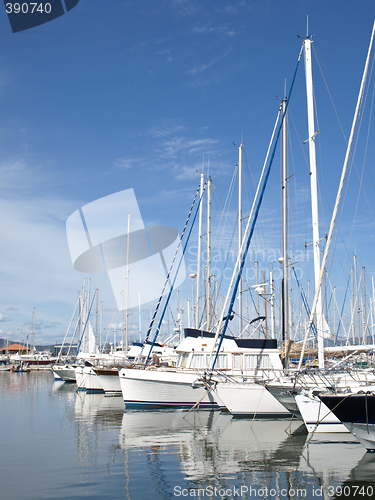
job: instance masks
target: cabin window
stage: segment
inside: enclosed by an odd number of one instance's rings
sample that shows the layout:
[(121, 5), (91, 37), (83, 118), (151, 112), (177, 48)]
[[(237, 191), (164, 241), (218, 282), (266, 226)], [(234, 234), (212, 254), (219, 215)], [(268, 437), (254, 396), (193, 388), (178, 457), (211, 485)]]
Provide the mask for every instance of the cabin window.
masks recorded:
[(257, 365), (257, 356), (255, 355), (251, 355), (245, 354), (244, 357), (244, 369), (256, 369)]
[(228, 355), (226, 354), (219, 354), (216, 363), (216, 368), (219, 369), (224, 369), (228, 368)]
[(234, 354), (233, 357), (233, 369), (236, 370), (241, 370), (242, 368), (242, 358), (241, 354)]
[[(226, 354), (219, 354), (216, 361), (215, 365), (215, 369), (227, 369), (228, 367), (228, 355)], [(207, 355), (207, 367), (211, 367), (213, 362), (215, 358), (215, 355)]]
[(272, 368), (272, 365), (269, 355), (259, 355), (257, 356), (258, 360), (257, 364), (259, 368)]
[(245, 354), (244, 359), (244, 369), (259, 369), (272, 368), (272, 364), (270, 359), (268, 355), (262, 355), (264, 354), (256, 355), (249, 355)]
[(204, 354), (193, 354), (192, 356), (190, 368), (205, 368), (205, 358)]
[(188, 353), (180, 353), (178, 362), (178, 366), (181, 367), (185, 368), (187, 364), (187, 362), (189, 355)]

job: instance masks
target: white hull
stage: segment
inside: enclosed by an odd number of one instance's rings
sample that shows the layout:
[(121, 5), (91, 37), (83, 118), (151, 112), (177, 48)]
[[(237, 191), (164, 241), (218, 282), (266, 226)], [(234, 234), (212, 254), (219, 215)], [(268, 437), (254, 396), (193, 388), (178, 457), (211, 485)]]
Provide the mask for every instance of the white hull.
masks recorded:
[(76, 382), (76, 374), (75, 370), (72, 366), (66, 365), (64, 366), (53, 366), (52, 370), (53, 370), (55, 380), (62, 380), (68, 382)]
[(263, 385), (254, 383), (221, 383), (217, 384), (215, 391), (220, 399), (232, 415), (237, 416), (246, 416), (267, 417), (269, 418), (290, 416), (290, 412), (267, 391)]
[(119, 373), (117, 369), (112, 370), (108, 369), (94, 369), (99, 378), (100, 383), (105, 393), (109, 395), (117, 395), (121, 396), (122, 394), (120, 381), (119, 377)]
[(78, 390), (82, 391), (103, 393), (104, 391), (99, 379), (92, 367), (83, 366), (85, 367), (75, 367), (76, 378), (76, 382), (78, 387)]
[(197, 406), (201, 409), (218, 409), (219, 407), (212, 392), (208, 392), (205, 388), (202, 383), (198, 382), (198, 377), (196, 373), (173, 370), (153, 370), (131, 369), (122, 369), (119, 373), (120, 382), (125, 405), (127, 409), (136, 409), (179, 408), (186, 409), (191, 408), (199, 402)]
[(315, 400), (301, 394), (294, 397), (298, 406), (299, 411), (302, 416), (308, 432), (321, 433), (344, 433), (349, 432), (345, 426), (340, 421), (328, 408), (326, 405), (319, 400)]
[(371, 452), (375, 452), (375, 424), (357, 423), (345, 423), (345, 426), (349, 432), (351, 432), (366, 449)]

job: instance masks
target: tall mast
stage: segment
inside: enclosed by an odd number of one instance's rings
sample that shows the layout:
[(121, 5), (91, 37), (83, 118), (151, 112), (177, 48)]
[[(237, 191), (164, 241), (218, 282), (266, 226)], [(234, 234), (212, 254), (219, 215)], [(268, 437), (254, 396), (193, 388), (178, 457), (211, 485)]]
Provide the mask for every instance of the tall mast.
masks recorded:
[(370, 42), (358, 97), (350, 134), (346, 152), (339, 185), (328, 234), (327, 241), (323, 255), (322, 264), (319, 275), (319, 279), (317, 287), (315, 291), (314, 300), (311, 309), (308, 325), (306, 329), (299, 362), (298, 367), (300, 371), (302, 363), (307, 340), (311, 327), (316, 310), (319, 292), (327, 260), (338, 210), (349, 160), (350, 153), (355, 131), (360, 106), (363, 96), (366, 79), (368, 71), (370, 58), (375, 32), (375, 23), (374, 21)]
[[(282, 249), (283, 255), (282, 260), (283, 268), (282, 291), (282, 335), (283, 341), (289, 340), (288, 315), (288, 254), (287, 247), (288, 249), (287, 234), (287, 117), (285, 114), (282, 126), (282, 201), (283, 199), (282, 208)], [(282, 114), (284, 114), (286, 110), (287, 100), (286, 97), (282, 102)]]
[(271, 338), (275, 340), (275, 325), (274, 304), (274, 300), (273, 279), (273, 271), (272, 262), (271, 264), (271, 270), (269, 274), (270, 288), (270, 294), (271, 314)]
[[(315, 129), (314, 118), (313, 84), (312, 77), (311, 48), (311, 40), (308, 35), (304, 42), (306, 86), (308, 121), (308, 135), (309, 151), (310, 173), (311, 198), (312, 214), (313, 246), (315, 288), (318, 287), (320, 268), (319, 228), (318, 213), (317, 179), (316, 166), (315, 137), (318, 133)], [(318, 353), (318, 365), (320, 369), (324, 369), (324, 348), (323, 325), (321, 291), (319, 290), (316, 309), (317, 327)]]
[(138, 291), (139, 307), (139, 313), (138, 317), (139, 325), (139, 342), (141, 343), (142, 330), (141, 329), (141, 296), (140, 291)]
[(365, 267), (362, 268), (363, 272), (363, 317), (364, 315), (363, 324), (363, 344), (366, 345), (367, 343), (367, 317), (366, 298), (366, 290), (365, 271)]
[(354, 254), (353, 258), (354, 262), (353, 265), (354, 269), (355, 287), (355, 292), (354, 299), (355, 309), (357, 320), (357, 327), (358, 343), (361, 343), (361, 338), (360, 340), (361, 335), (360, 320), (360, 315), (359, 294), (358, 285), (357, 268), (356, 255)]
[[(239, 182), (238, 189), (239, 187), (238, 204), (238, 220), (239, 224), (238, 229), (238, 243), (239, 253), (241, 253), (242, 241), (242, 157), (243, 145), (242, 140), (239, 149), (239, 156), (238, 165), (239, 169), (238, 174), (239, 178)], [(239, 334), (241, 333), (243, 328), (242, 311), (242, 277), (239, 283), (238, 293), (239, 307)]]
[[(33, 348), (32, 352), (35, 353), (35, 308), (33, 309), (32, 318), (32, 330), (33, 344)], [(27, 355), (27, 352), (26, 353)]]
[(127, 244), (127, 264), (126, 287), (126, 315), (125, 320), (126, 324), (125, 331), (125, 347), (123, 344), (123, 351), (126, 352), (128, 351), (128, 320), (129, 316), (128, 312), (129, 306), (129, 274), (130, 252), (130, 212), (128, 215), (128, 221)]
[(211, 277), (211, 270), (210, 266), (211, 262), (211, 187), (212, 181), (210, 177), (208, 177), (207, 182), (207, 268), (206, 266), (207, 271), (206, 284), (207, 288), (206, 295), (206, 330), (210, 332), (211, 322), (211, 283), (210, 285)]
[(196, 290), (196, 322), (195, 327), (198, 329), (200, 325), (200, 318), (199, 320), (200, 312), (199, 308), (200, 298), (200, 292), (201, 270), (201, 258), (202, 236), (202, 232), (203, 210), (203, 203), (202, 198), (204, 186), (204, 174), (202, 170), (201, 174), (200, 185), (200, 198), (201, 202), (199, 206), (199, 226), (198, 233), (197, 267)]

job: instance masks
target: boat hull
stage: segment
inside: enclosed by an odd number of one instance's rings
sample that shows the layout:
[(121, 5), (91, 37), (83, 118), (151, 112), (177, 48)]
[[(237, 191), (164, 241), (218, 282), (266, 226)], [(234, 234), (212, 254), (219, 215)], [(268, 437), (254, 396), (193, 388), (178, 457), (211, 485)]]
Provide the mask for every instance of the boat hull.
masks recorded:
[(316, 400), (304, 395), (300, 394), (295, 397), (300, 412), (302, 416), (308, 432), (311, 433), (345, 433), (349, 432), (345, 426), (329, 409), (323, 402)]
[(54, 366), (52, 369), (54, 374), (55, 380), (63, 380), (63, 381), (75, 383), (76, 381), (76, 373), (73, 367), (71, 366)]
[(212, 391), (210, 393), (200, 381), (195, 373), (186, 373), (173, 371), (130, 369), (122, 369), (119, 373), (121, 387), (126, 409), (163, 409), (168, 408), (189, 409), (196, 405), (200, 409), (219, 409), (219, 406)]
[(75, 367), (76, 379), (77, 386), (79, 391), (85, 391), (89, 393), (104, 393), (104, 391), (99, 379), (99, 378), (92, 367), (85, 366), (83, 367)]
[(287, 417), (291, 415), (289, 411), (271, 395), (262, 384), (252, 383), (236, 383), (227, 382), (217, 384), (216, 393), (231, 414), (238, 417), (255, 416), (258, 418), (264, 418)]
[(352, 433), (368, 451), (375, 452), (375, 394), (371, 393), (369, 394), (364, 393), (360, 394), (324, 395), (320, 396), (325, 405), (339, 418), (348, 431)]
[(98, 377), (101, 385), (106, 395), (111, 395), (122, 396), (121, 386), (119, 377), (119, 373), (117, 369), (109, 369), (95, 368), (94, 370)]
[(296, 417), (303, 420), (298, 408), (297, 404), (295, 400), (295, 396), (299, 393), (299, 389), (297, 389), (292, 385), (289, 386), (285, 385), (267, 384), (266, 388), (271, 394), (275, 398), (290, 412)]

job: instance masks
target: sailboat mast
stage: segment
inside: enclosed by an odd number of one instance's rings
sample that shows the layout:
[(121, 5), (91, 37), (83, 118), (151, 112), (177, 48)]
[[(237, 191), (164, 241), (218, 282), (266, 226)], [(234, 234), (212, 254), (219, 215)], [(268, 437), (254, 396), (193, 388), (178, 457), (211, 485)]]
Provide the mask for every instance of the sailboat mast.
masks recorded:
[[(241, 253), (242, 241), (242, 157), (243, 145), (242, 140), (239, 148), (238, 173), (239, 179), (238, 190), (239, 188), (238, 203), (238, 220), (239, 224), (238, 229), (238, 235), (239, 253)], [(243, 331), (242, 308), (242, 277), (239, 283), (238, 293), (239, 307), (239, 334)]]
[(299, 362), (298, 367), (299, 371), (301, 368), (305, 349), (307, 340), (313, 320), (316, 310), (319, 293), (328, 256), (339, 205), (341, 197), (350, 154), (354, 136), (361, 101), (363, 96), (366, 79), (368, 71), (370, 58), (375, 32), (375, 21), (373, 25), (370, 42), (358, 97), (352, 125), (348, 143), (339, 185), (328, 234), (327, 241), (323, 256), (318, 285), (315, 291), (315, 295), (310, 314), (309, 322), (306, 329)]
[[(319, 229), (318, 208), (317, 183), (316, 161), (315, 138), (318, 132), (315, 130), (314, 117), (313, 85), (312, 76), (311, 47), (311, 40), (308, 36), (304, 41), (306, 88), (308, 119), (308, 134), (309, 152), (310, 174), (311, 199), (312, 215), (313, 245), (315, 289), (319, 283), (320, 266)], [(320, 369), (324, 369), (324, 348), (323, 325), (321, 291), (319, 290), (316, 309), (317, 327), (318, 355), (318, 365)]]
[(139, 310), (138, 318), (139, 326), (139, 342), (141, 343), (142, 330), (141, 329), (141, 298), (140, 291), (138, 291)]
[[(203, 211), (203, 202), (201, 201), (199, 208), (199, 226), (198, 233), (197, 266), (196, 291), (196, 322), (195, 327), (198, 329), (200, 325), (200, 293), (201, 271), (201, 267), (202, 233)], [(203, 191), (204, 187), (204, 174), (202, 170), (200, 181), (200, 200), (202, 200)]]
[(131, 216), (129, 212), (128, 217), (128, 221), (127, 244), (127, 264), (126, 287), (126, 315), (125, 320), (126, 324), (125, 329), (125, 346), (123, 343), (123, 350), (126, 354), (127, 353), (128, 349), (128, 328), (129, 310), (128, 312), (129, 306), (129, 275), (130, 253), (130, 218)]
[(210, 331), (211, 325), (211, 265), (210, 267), (211, 261), (211, 187), (212, 181), (210, 177), (208, 177), (207, 182), (207, 262), (207, 271), (206, 284), (207, 288), (206, 295), (206, 327), (207, 331)]
[(363, 342), (365, 346), (367, 343), (367, 317), (366, 298), (366, 288), (365, 271), (365, 267), (362, 268), (363, 274), (363, 317), (364, 315), (363, 322)]
[(288, 316), (288, 257), (287, 226), (287, 149), (287, 116), (285, 113), (287, 102), (286, 97), (282, 103), (282, 113), (285, 114), (282, 126), (282, 249), (283, 255), (282, 260), (283, 268), (282, 291), (282, 338), (284, 342), (289, 339)]

